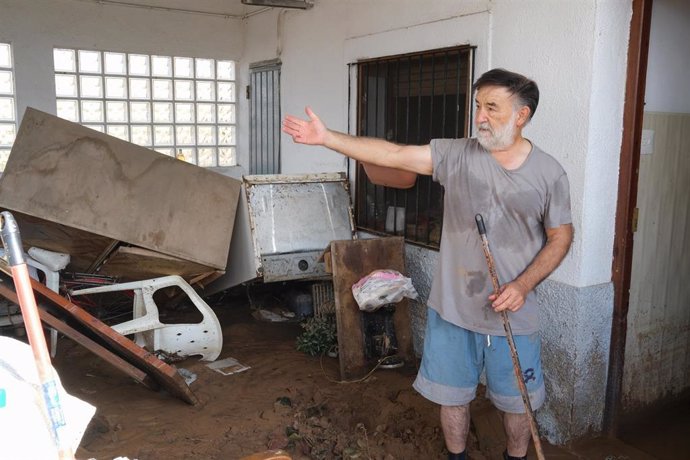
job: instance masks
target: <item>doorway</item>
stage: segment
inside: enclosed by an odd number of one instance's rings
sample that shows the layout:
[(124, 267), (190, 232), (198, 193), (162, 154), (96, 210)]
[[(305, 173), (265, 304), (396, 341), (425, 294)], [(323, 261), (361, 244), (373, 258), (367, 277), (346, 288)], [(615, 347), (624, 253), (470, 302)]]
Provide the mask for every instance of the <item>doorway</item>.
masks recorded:
[[(686, 51), (658, 37), (676, 29), (679, 34), (687, 27), (676, 19), (690, 17), (690, 7), (680, 0), (654, 0), (654, 24), (651, 0), (634, 0), (630, 37), (623, 138), (622, 142), (613, 265), (614, 307), (604, 429), (608, 434), (617, 435), (623, 418), (659, 408), (661, 404), (684, 398), (690, 386), (690, 354), (687, 350), (690, 334), (690, 287), (686, 281), (690, 276), (690, 263), (687, 253), (690, 248), (690, 220), (688, 208), (690, 165), (690, 103), (687, 99), (684, 107), (668, 109), (670, 100), (676, 102), (690, 92), (677, 71), (675, 81), (685, 86), (685, 91), (675, 92), (668, 82), (660, 82), (654, 74), (663, 71), (665, 76), (674, 74), (656, 60), (661, 50), (672, 63), (683, 62)], [(672, 94), (663, 104), (650, 104), (650, 89), (660, 91)], [(651, 39), (656, 39), (657, 46), (650, 46)]]

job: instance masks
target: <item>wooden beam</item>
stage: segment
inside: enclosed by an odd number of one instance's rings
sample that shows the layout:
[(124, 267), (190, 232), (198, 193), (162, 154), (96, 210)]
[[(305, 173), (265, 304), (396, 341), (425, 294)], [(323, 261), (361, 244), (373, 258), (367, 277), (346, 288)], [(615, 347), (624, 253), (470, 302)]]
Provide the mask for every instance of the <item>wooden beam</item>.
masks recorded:
[[(81, 333), (46, 311), (46, 305), (40, 302), (38, 312), (40, 317), (43, 322), (73, 340), (77, 343), (115, 367), (152, 390), (158, 390), (160, 387), (157, 382), (150, 377), (144, 372)], [(7, 279), (0, 279), (0, 296), (4, 297), (11, 302), (19, 305), (19, 300), (14, 289), (13, 284)]]
[[(110, 327), (81, 308), (49, 289), (38, 281), (32, 279), (31, 282), (34, 293), (37, 294), (37, 302), (47, 302), (63, 311), (101, 339), (109, 347), (116, 353), (146, 373), (173, 395), (191, 404), (197, 404), (198, 400), (192, 392), (183, 378), (174, 367), (157, 358), (154, 354), (142, 348), (124, 336), (116, 332)], [(3, 260), (0, 264), (0, 270), (11, 278), (9, 267)]]
[(94, 273), (98, 267), (102, 264), (104, 260), (110, 256), (110, 255), (116, 248), (121, 242), (117, 240), (112, 240), (110, 244), (104, 248), (104, 249), (86, 270), (87, 273)]

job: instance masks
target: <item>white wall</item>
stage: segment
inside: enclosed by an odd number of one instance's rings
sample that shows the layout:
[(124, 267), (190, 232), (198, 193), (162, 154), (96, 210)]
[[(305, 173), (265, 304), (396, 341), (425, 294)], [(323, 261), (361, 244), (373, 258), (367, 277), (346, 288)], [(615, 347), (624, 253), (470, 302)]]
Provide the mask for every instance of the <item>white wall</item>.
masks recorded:
[[(348, 64), (360, 59), (469, 43), (476, 46), (476, 77), (489, 68), (502, 67), (521, 72), (536, 80), (541, 89), (541, 104), (525, 134), (562, 163), (570, 177), (576, 238), (572, 251), (551, 280), (574, 288), (610, 283), (618, 162), (620, 149), (627, 40), (632, 0), (314, 0), (315, 7), (306, 11), (272, 9), (243, 21), (218, 17), (136, 9), (71, 0), (0, 0), (0, 40), (11, 42), (14, 50), (19, 115), (28, 106), (55, 113), (55, 99), (52, 66), (52, 47), (57, 46), (223, 58), (239, 60), (238, 91), (239, 163), (248, 163), (248, 108), (244, 93), (250, 63), (278, 58), (282, 59), (281, 112), (301, 114), (306, 103), (311, 105), (329, 127), (345, 132), (348, 127)], [(347, 164), (343, 157), (325, 149), (299, 146), (282, 136), (282, 164), (284, 173), (343, 171)], [(561, 324), (547, 323), (552, 343), (558, 345), (560, 337), (589, 331), (591, 313), (603, 308), (606, 319), (612, 306), (607, 300), (590, 305), (583, 297), (569, 295), (569, 316), (559, 315), (558, 295), (544, 297)], [(567, 366), (562, 375), (576, 375), (575, 368), (587, 364), (584, 353)], [(572, 378), (553, 378), (553, 383), (577, 395)], [(575, 420), (577, 434), (597, 426)], [(681, 28), (673, 38), (683, 44), (689, 43)], [(586, 393), (570, 399), (586, 400)], [(680, 2), (684, 0), (657, 0), (663, 2)]]
[[(277, 13), (259, 15), (248, 20), (246, 49), (243, 64), (277, 57), (278, 40), (282, 51), (282, 113), (302, 114), (304, 105), (310, 104), (330, 128), (347, 131), (347, 63), (360, 59), (466, 43), (477, 45), (476, 76), (492, 67), (505, 67), (535, 78), (541, 89), (540, 105), (526, 134), (563, 164), (570, 178), (576, 238), (570, 254), (551, 279), (580, 287), (610, 282), (616, 200), (615, 188), (620, 150), (627, 42), (631, 6), (629, 1), (591, 0), (474, 1), (441, 0), (429, 1), (380, 0), (376, 2), (319, 0), (313, 10), (291, 11), (283, 16), (279, 41)], [(324, 149), (295, 145), (284, 136), (282, 145), (283, 173), (344, 170), (346, 163), (343, 157)]]
[[(59, 46), (239, 59), (239, 163), (247, 163), (247, 107), (244, 95), (249, 63), (278, 57), (282, 59), (282, 113), (302, 113), (303, 106), (310, 103), (331, 128), (347, 131), (347, 63), (363, 58), (468, 43), (477, 45), (476, 75), (492, 67), (501, 66), (527, 74), (540, 84), (542, 100), (526, 135), (561, 161), (570, 176), (576, 237), (572, 251), (552, 279), (579, 287), (609, 282), (615, 210), (614, 185), (617, 181), (625, 57), (630, 1), (611, 0), (516, 1), (510, 0), (377, 0), (317, 0), (314, 8), (306, 11), (274, 9), (244, 21), (218, 17), (138, 9), (69, 0), (0, 0), (0, 39), (12, 43), (14, 52), (19, 117), (27, 105), (55, 113), (55, 101), (52, 71), (52, 47)], [(663, 52), (650, 53), (650, 76), (648, 86), (648, 110), (657, 103), (666, 110), (686, 110), (690, 92), (682, 90), (683, 79), (677, 78), (670, 84), (651, 84), (670, 75), (687, 75), (688, 53), (683, 60), (663, 51), (687, 43), (688, 27), (683, 27), (685, 15), (672, 14), (662, 5), (679, 3), (683, 0), (662, 0), (652, 19), (668, 21), (674, 31), (669, 38), (652, 39), (652, 45)], [(343, 170), (347, 164), (341, 156), (325, 150), (296, 145), (282, 138), (283, 171), (287, 173)]]
[(244, 46), (243, 21), (215, 16), (158, 11), (68, 0), (0, 0), (0, 41), (9, 42), (13, 47), (18, 115), (20, 119), (26, 107), (30, 106), (51, 113), (56, 113), (53, 68), (53, 47), (69, 47), (91, 49), (230, 59), (239, 60)]
[[(281, 81), (281, 108), (284, 113), (302, 114), (304, 105), (310, 104), (328, 126), (336, 130), (348, 131), (348, 119), (355, 120), (354, 107), (348, 115), (348, 64), (363, 59), (464, 44), (476, 45), (475, 78), (490, 68), (503, 67), (520, 72), (536, 80), (541, 90), (540, 105), (525, 135), (559, 160), (569, 174), (576, 235), (574, 246), (562, 265), (540, 289), (544, 323), (545, 363), (552, 395), (540, 417), (543, 429), (552, 440), (560, 442), (598, 429), (602, 414), (612, 305), (611, 268), (622, 122), (631, 0), (517, 0), (469, 1), (447, 0), (421, 1), (379, 0), (375, 2), (336, 0), (316, 0), (313, 10), (286, 13), (279, 24), (276, 11), (248, 19), (243, 71), (249, 62), (278, 58), (277, 47), (283, 63)], [(294, 144), (287, 136), (282, 137), (283, 173), (345, 170), (345, 158), (325, 149)], [(407, 250), (416, 259), (408, 262), (417, 283), (428, 283), (434, 257)], [(413, 322), (419, 329), (424, 310), (422, 304), (413, 310)], [(350, 97), (356, 101), (356, 85)], [(583, 400), (591, 403), (591, 407), (582, 407)]]
[(690, 53), (687, 48), (690, 43), (690, 3), (686, 0), (654, 0), (653, 5), (651, 24), (645, 102), (645, 111), (660, 112), (690, 113), (690, 84), (688, 80), (690, 73)]
[(622, 125), (624, 102), (624, 88), (626, 83), (627, 55), (629, 36), (629, 23), (632, 16), (632, 6), (622, 1), (599, 1), (596, 8), (594, 52), (591, 58), (592, 76), (589, 107), (587, 155), (585, 164), (582, 203), (581, 245), (576, 245), (581, 262), (579, 276), (579, 286), (592, 286), (611, 281), (613, 247), (615, 232), (615, 219), (617, 204), (618, 173), (623, 130)]

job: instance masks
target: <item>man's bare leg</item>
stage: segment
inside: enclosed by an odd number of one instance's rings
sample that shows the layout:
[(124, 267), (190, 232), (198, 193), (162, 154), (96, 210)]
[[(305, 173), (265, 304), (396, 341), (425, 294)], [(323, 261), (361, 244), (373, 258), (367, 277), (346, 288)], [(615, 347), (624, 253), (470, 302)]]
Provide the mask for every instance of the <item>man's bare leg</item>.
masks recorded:
[(504, 413), (503, 422), (507, 437), (507, 454), (513, 457), (524, 457), (527, 452), (531, 435), (528, 416), (524, 414)]
[(467, 438), (469, 432), (470, 420), (469, 404), (463, 406), (441, 406), (440, 417), (446, 445), (449, 452), (454, 453), (460, 453), (465, 450)]

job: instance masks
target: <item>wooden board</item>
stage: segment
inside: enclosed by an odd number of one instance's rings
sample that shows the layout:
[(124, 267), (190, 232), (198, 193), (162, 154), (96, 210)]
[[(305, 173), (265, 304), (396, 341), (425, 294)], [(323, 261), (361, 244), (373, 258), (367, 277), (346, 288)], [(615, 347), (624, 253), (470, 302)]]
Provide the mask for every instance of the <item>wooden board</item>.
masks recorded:
[(205, 277), (214, 270), (207, 266), (195, 263), (142, 248), (122, 246), (114, 250), (104, 263), (98, 273), (102, 275), (116, 277), (123, 281), (139, 280), (170, 275), (178, 275), (188, 280), (195, 278), (201, 275)]
[(117, 241), (110, 238), (45, 220), (23, 213), (12, 211), (20, 231), (25, 252), (32, 246), (57, 252), (69, 254), (71, 259), (67, 269), (71, 271), (82, 272), (88, 272), (90, 267), (94, 264), (101, 255)]
[(28, 107), (25, 113), (0, 183), (0, 207), (155, 251), (222, 270), (226, 268), (227, 257), (241, 185), (239, 181), (116, 138)]
[[(78, 322), (90, 332), (94, 334), (109, 348), (120, 356), (146, 373), (173, 395), (191, 404), (197, 404), (198, 400), (189, 388), (184, 379), (173, 366), (169, 365), (124, 336), (116, 332), (111, 328), (81, 308), (49, 289), (38, 281), (32, 279), (31, 284), (38, 303), (47, 302)], [(11, 278), (9, 267), (4, 261), (0, 263), (0, 270)]]
[[(155, 381), (144, 372), (108, 350), (48, 312), (47, 307), (44, 303), (38, 303), (38, 312), (41, 319), (44, 323), (60, 332), (118, 369), (149, 388), (153, 390), (158, 390), (159, 386)], [(18, 305), (19, 301), (10, 275), (0, 274), (0, 295), (10, 301)]]
[[(362, 315), (367, 313), (361, 312), (352, 294), (352, 285), (376, 269), (393, 269), (405, 274), (404, 253), (404, 239), (398, 237), (357, 240), (340, 240), (331, 242), (330, 247), (331, 270), (333, 274), (333, 280), (336, 314), (341, 379), (350, 379), (362, 377), (377, 363), (365, 357)], [(393, 319), (399, 354), (410, 366), (414, 361), (413, 344), (408, 301), (405, 299), (396, 305)]]
[[(207, 279), (218, 271), (210, 267), (139, 247), (124, 246), (118, 241), (21, 213), (12, 211), (20, 229), (25, 252), (33, 246), (48, 250), (70, 254), (71, 261), (67, 268), (70, 271), (99, 274), (118, 278), (124, 281), (140, 280), (169, 275), (179, 275), (189, 281), (198, 278)], [(216, 277), (222, 275), (222, 270)]]

